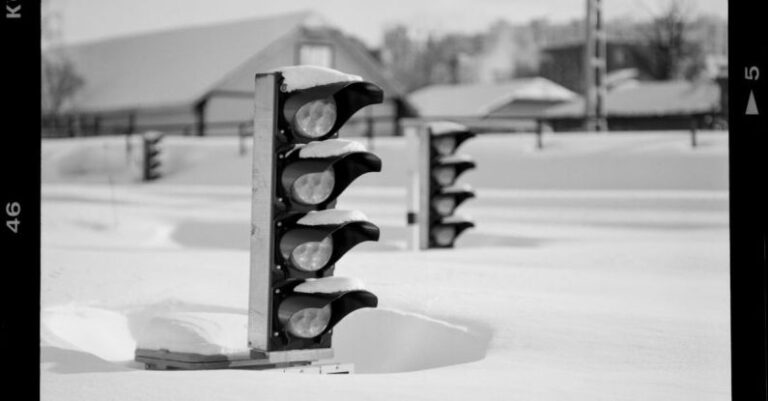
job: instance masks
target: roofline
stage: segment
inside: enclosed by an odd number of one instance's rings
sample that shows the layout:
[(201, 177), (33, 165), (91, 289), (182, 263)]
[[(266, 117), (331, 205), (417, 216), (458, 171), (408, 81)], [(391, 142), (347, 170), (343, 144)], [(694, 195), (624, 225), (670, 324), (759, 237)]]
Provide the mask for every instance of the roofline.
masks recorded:
[(231, 25), (240, 23), (278, 18), (284, 18), (293, 15), (305, 14), (307, 16), (317, 14), (309, 9), (299, 11), (278, 13), (273, 14), (245, 17), (234, 19), (204, 22), (172, 27), (167, 27), (130, 33), (124, 33), (102, 38), (90, 39), (65, 43), (43, 49), (43, 53), (60, 49), (64, 49), (108, 43), (110, 42), (176, 32), (184, 30), (191, 30), (214, 27), (220, 25)]

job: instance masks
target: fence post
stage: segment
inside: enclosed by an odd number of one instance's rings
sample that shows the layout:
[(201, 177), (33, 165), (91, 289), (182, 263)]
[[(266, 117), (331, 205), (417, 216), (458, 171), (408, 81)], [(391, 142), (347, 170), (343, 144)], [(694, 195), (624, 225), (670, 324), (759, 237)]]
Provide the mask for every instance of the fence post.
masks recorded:
[(691, 146), (692, 148), (696, 148), (698, 144), (697, 143), (697, 137), (698, 121), (696, 117), (697, 116), (691, 116), (690, 124), (691, 140)]
[(542, 148), (543, 150), (543, 137), (542, 139), (543, 131), (543, 123), (541, 119), (537, 119), (536, 122), (537, 122), (536, 131), (537, 149), (541, 150)]
[(369, 151), (374, 151), (374, 120), (370, 109), (368, 109), (366, 115), (366, 136), (368, 139), (368, 145)]
[(243, 156), (244, 155), (246, 154), (245, 141), (245, 127), (246, 123), (241, 123), (239, 124), (238, 125), (238, 135), (239, 151), (239, 155)]

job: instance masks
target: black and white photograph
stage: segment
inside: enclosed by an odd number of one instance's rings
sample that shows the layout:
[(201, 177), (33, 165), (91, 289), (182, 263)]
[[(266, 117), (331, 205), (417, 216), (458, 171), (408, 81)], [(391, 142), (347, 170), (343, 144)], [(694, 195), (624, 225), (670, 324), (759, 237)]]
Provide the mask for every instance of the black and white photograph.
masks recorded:
[[(767, 66), (756, 61), (734, 67), (730, 53), (728, 0), (430, 0), (403, 2), (372, 0), (203, 1), (43, 0), (39, 5), (40, 128), (39, 153), (39, 291), (39, 397), (44, 401), (188, 400), (507, 400), (716, 401), (762, 399), (737, 396), (733, 333), (766, 334), (732, 322), (737, 282), (761, 282), (733, 274), (735, 241), (734, 196), (732, 159), (736, 119), (762, 118)], [(33, 225), (33, 204), (3, 196), (4, 235), (13, 236)], [(37, 18), (22, 0), (7, 0), (5, 25)], [(765, 279), (765, 226), (760, 242), (738, 242), (763, 255), (763, 270), (741, 270)], [(729, 100), (729, 78), (749, 95)], [(752, 194), (765, 189), (765, 171), (753, 177)], [(744, 352), (765, 361), (766, 342)], [(36, 122), (26, 121), (24, 135), (37, 141)], [(765, 223), (764, 214), (747, 214), (745, 225)]]

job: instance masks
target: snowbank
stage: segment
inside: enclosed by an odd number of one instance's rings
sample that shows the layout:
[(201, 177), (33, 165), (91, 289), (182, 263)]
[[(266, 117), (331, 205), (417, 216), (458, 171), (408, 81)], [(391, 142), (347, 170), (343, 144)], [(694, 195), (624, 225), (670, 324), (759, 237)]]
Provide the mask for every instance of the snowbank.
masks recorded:
[(366, 215), (359, 211), (355, 210), (327, 209), (328, 210), (316, 211), (311, 211), (297, 221), (296, 223), (309, 226), (322, 225), (329, 225), (342, 224), (352, 222), (370, 222)]
[(317, 279), (309, 279), (294, 288), (294, 292), (307, 293), (321, 293), (325, 294), (361, 290), (365, 290), (365, 286), (361, 280), (354, 278), (336, 276)]
[(341, 139), (331, 139), (324, 141), (317, 141), (311, 142), (300, 148), (299, 153), (299, 158), (320, 158), (338, 156), (354, 152), (365, 152), (366, 150), (365, 146), (358, 142)]
[(173, 352), (183, 352), (207, 355), (238, 354), (248, 352), (247, 341), (247, 315), (234, 313), (192, 312), (179, 312), (163, 316), (158, 316), (150, 320), (148, 324), (139, 332), (136, 341), (137, 348), (157, 350), (167, 350)]

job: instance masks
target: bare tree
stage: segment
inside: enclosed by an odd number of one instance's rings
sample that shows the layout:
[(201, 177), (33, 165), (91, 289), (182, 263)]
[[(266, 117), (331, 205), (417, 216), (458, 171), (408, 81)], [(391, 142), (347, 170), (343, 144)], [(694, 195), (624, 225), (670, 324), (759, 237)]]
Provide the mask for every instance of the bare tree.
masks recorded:
[(67, 58), (61, 56), (55, 55), (43, 55), (41, 66), (41, 108), (43, 112), (54, 117), (60, 116), (67, 101), (72, 98), (79, 89), (84, 85), (85, 81), (76, 71), (73, 65)]
[(41, 112), (55, 122), (61, 117), (67, 103), (83, 86), (85, 82), (82, 76), (78, 74), (73, 63), (69, 60), (61, 46), (60, 41), (61, 36), (60, 27), (60, 15), (51, 8), (49, 1), (43, 1), (41, 11)]
[(685, 0), (668, 0), (662, 7), (660, 11), (651, 11), (652, 17), (650, 24), (640, 26), (645, 45), (638, 56), (638, 61), (655, 79), (664, 80), (695, 77), (703, 70), (703, 53), (700, 44), (691, 39), (690, 31), (695, 19), (692, 4)]

